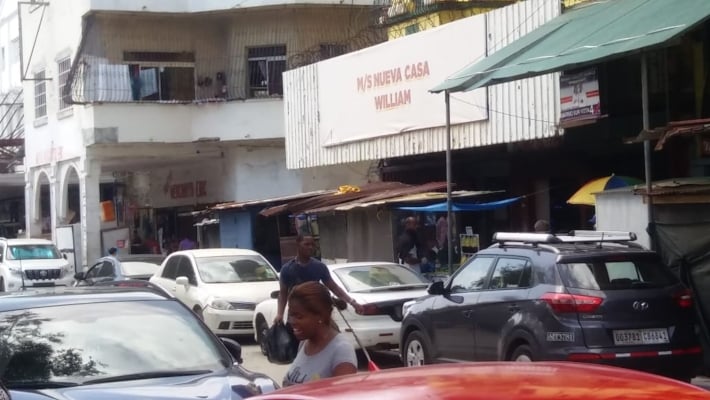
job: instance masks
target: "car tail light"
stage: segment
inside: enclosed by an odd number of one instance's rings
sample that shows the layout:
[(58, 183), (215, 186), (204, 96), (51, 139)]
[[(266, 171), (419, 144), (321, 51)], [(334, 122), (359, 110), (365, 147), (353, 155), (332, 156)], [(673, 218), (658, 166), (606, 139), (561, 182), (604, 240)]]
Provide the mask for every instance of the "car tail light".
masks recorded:
[(691, 308), (693, 304), (692, 292), (688, 289), (685, 289), (675, 294), (674, 298), (679, 307), (684, 308)]
[(363, 310), (362, 315), (375, 315), (382, 314), (382, 310), (380, 308), (373, 304), (366, 304), (364, 305), (363, 306)]
[(603, 298), (590, 296), (579, 295), (575, 295), (564, 293), (546, 293), (540, 299), (544, 301), (551, 307), (554, 312), (559, 313), (591, 313), (597, 310), (603, 301)]

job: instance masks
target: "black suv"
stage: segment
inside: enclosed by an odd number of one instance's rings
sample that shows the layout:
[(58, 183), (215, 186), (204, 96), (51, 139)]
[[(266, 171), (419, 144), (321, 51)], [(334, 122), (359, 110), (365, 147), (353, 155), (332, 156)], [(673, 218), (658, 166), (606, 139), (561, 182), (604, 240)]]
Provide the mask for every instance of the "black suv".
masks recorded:
[(121, 281), (113, 285), (78, 288), (62, 288), (44, 292), (26, 291), (0, 296), (0, 378), (15, 400), (70, 399), (145, 399), (149, 398), (180, 399), (233, 400), (251, 397), (277, 389), (278, 385), (269, 377), (246, 370), (241, 364), (241, 346), (233, 340), (217, 338), (192, 311), (167, 293), (145, 281)]
[(401, 331), (401, 356), (406, 367), (446, 361), (579, 361), (606, 364), (652, 372), (687, 381), (695, 377), (701, 364), (701, 351), (696, 333), (692, 296), (671, 271), (663, 265), (656, 254), (634, 243), (636, 234), (619, 232), (577, 231), (564, 236), (533, 233), (496, 233), (493, 246), (478, 253), (464, 264), (446, 283), (436, 282), (430, 286), (428, 296), (406, 304)]

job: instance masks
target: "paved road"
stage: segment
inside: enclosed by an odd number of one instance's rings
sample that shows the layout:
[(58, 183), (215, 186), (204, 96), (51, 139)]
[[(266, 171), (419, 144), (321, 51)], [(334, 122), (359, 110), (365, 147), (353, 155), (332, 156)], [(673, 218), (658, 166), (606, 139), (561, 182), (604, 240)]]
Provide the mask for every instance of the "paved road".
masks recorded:
[[(253, 339), (247, 338), (238, 338), (239, 342), (242, 343), (244, 364), (248, 369), (266, 374), (279, 383), (281, 382), (288, 368), (288, 365), (280, 365), (272, 364), (262, 355), (259, 347), (254, 343)], [(393, 368), (400, 367), (401, 363), (398, 356), (395, 352), (381, 352), (372, 354), (373, 359), (380, 368)], [(697, 378), (692, 382), (698, 386), (710, 390), (710, 378)], [(359, 369), (366, 371), (366, 365), (362, 361)]]

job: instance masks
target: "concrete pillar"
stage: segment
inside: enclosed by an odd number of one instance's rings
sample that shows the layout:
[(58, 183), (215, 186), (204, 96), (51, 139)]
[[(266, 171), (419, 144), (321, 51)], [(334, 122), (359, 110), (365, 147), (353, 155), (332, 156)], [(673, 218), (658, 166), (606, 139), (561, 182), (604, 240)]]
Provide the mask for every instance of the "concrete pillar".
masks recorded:
[(82, 259), (85, 266), (101, 256), (101, 232), (100, 209), (100, 190), (99, 190), (101, 170), (101, 166), (98, 161), (90, 160), (83, 161), (83, 171), (79, 172), (80, 189), (81, 219), (81, 235)]
[(549, 181), (548, 179), (540, 179), (535, 181), (534, 186), (535, 194), (535, 203), (536, 211), (535, 209), (536, 220), (545, 220), (550, 221), (550, 212), (551, 206), (550, 202)]
[[(51, 174), (49, 183), (50, 205), (50, 213), (51, 229), (52, 241), (56, 242), (56, 229), (58, 225), (60, 213), (59, 206), (60, 208), (59, 195), (58, 196), (60, 183), (55, 172)], [(56, 172), (56, 167), (52, 169)]]
[(36, 214), (39, 208), (36, 205), (39, 188), (34, 185), (35, 175), (33, 170), (29, 169), (25, 173), (25, 237), (29, 238), (39, 236), (41, 232), (40, 216)]

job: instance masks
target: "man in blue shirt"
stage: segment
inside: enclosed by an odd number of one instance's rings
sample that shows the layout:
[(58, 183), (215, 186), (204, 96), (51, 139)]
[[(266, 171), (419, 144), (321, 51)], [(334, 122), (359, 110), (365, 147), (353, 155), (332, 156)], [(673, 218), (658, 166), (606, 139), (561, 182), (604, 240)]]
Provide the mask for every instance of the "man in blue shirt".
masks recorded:
[(326, 286), (342, 300), (350, 304), (359, 313), (363, 313), (363, 307), (353, 299), (339, 286), (333, 280), (327, 266), (318, 260), (312, 257), (315, 249), (315, 241), (312, 236), (304, 235), (297, 236), (297, 257), (284, 265), (280, 272), (280, 288), (278, 302), (277, 314), (274, 321), (275, 324), (282, 322), (289, 293), (293, 287), (299, 284), (310, 281), (320, 282)]

